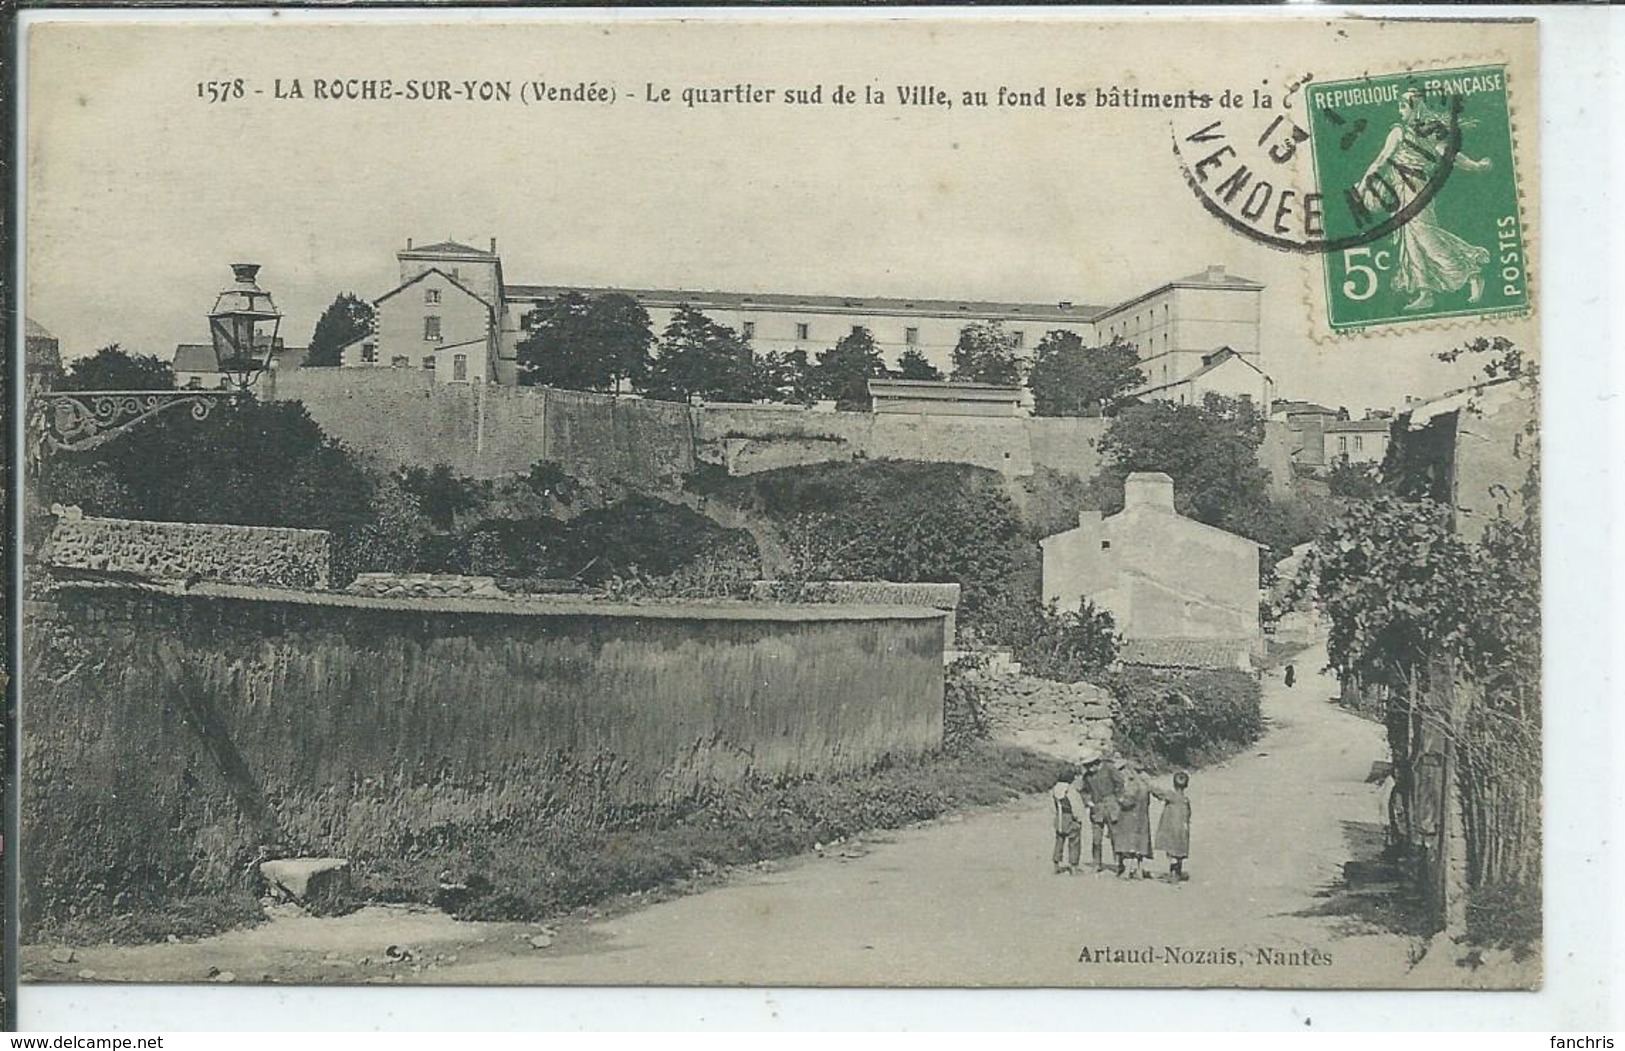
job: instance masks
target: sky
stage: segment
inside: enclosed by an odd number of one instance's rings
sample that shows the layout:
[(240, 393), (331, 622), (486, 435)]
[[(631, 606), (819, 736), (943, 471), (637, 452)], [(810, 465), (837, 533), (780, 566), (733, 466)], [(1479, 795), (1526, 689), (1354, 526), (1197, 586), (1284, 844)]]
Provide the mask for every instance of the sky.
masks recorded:
[[(1334, 339), (1316, 331), (1309, 306), (1320, 293), (1319, 258), (1265, 248), (1211, 217), (1194, 197), (1173, 155), (1174, 122), (1167, 112), (1056, 106), (1058, 91), (1124, 87), (1278, 92), (1312, 62), (1324, 79), (1460, 44), (1460, 27), (1410, 26), (1402, 41), (1369, 26), (1255, 26), (1258, 48), (1212, 49), (1209, 29), (1178, 19), (1147, 27), (1075, 20), (980, 23), (870, 21), (862, 24), (562, 22), (391, 26), (279, 24), (268, 18), (234, 26), (42, 24), (28, 30), (25, 312), (59, 337), (70, 359), (110, 343), (168, 359), (176, 343), (206, 340), (205, 315), (236, 261), (255, 261), (285, 315), (284, 338), (303, 344), (322, 309), (342, 290), (373, 298), (395, 286), (399, 248), (448, 238), (483, 247), (496, 236), (508, 282), (1113, 303), (1214, 263), (1263, 283), (1263, 361), (1280, 394), (1363, 410), (1460, 387), (1473, 369), (1436, 363), (1431, 355), (1479, 332), (1505, 334), (1533, 347), (1532, 323), (1439, 327)], [(502, 82), (516, 95), (506, 100), (316, 99), (316, 80), (432, 83)], [(522, 84), (613, 88), (613, 104), (520, 101)], [(772, 104), (683, 104), (685, 88), (773, 87)], [(1046, 107), (964, 107), (962, 91), (1046, 90)], [(946, 90), (954, 107), (898, 105), (900, 86)], [(883, 92), (887, 105), (832, 104), (835, 86)], [(790, 87), (824, 91), (819, 105), (785, 104)], [(200, 97), (211, 80), (229, 85), (224, 101)]]

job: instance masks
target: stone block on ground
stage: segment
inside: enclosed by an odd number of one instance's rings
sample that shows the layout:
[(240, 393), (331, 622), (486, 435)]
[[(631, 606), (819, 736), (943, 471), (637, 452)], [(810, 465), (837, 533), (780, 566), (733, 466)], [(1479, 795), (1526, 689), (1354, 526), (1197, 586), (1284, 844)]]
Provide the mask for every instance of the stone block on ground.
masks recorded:
[(274, 892), (292, 899), (316, 913), (330, 913), (342, 910), (349, 884), (349, 861), (337, 858), (291, 858), (267, 861), (260, 864), (260, 873)]

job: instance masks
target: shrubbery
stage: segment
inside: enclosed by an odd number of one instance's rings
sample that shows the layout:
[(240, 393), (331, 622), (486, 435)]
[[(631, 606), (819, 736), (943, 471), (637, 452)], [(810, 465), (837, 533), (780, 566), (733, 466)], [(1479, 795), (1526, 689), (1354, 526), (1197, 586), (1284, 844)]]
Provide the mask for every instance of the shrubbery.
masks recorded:
[(1166, 673), (1131, 668), (1112, 676), (1114, 738), (1119, 749), (1162, 764), (1193, 767), (1223, 759), (1258, 740), (1263, 731), (1260, 684), (1254, 676), (1237, 670)]
[(803, 579), (884, 580), (896, 582), (960, 583), (962, 590), (962, 623), (975, 627), (983, 611), (999, 606), (1004, 596), (1023, 591), (1036, 595), (1037, 547), (1023, 532), (1021, 519), (996, 472), (967, 465), (880, 460), (789, 468), (741, 478), (704, 477), (692, 483), (717, 499), (749, 509), (769, 519), (785, 539), (796, 577)]

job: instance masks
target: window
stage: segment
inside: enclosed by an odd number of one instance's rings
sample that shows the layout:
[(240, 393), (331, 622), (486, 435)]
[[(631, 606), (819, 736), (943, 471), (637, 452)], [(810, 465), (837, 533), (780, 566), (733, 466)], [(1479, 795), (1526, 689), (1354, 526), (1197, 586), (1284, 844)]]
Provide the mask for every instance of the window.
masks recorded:
[(1013, 345), (1016, 349), (1020, 349), (1024, 347), (1025, 335), (1024, 331), (1016, 331), (1012, 333), (1013, 339)]
[(230, 389), (231, 385), (231, 381), (229, 377), (223, 376), (218, 380), (218, 389), (225, 390)]
[(453, 281), (460, 281), (460, 268), (453, 267), (450, 272), (450, 276)]
[(409, 358), (405, 355), (396, 355), (391, 357), (391, 367), (400, 368), (406, 368), (410, 366)]
[(435, 368), (436, 360), (434, 355), (425, 355), (421, 360), (421, 365), (424, 370), (432, 370)]
[(362, 363), (376, 363), (378, 359), (376, 344), (370, 342), (362, 344), (361, 357)]
[(454, 372), (453, 377), (454, 381), (467, 381), (467, 366), (468, 358), (466, 354), (458, 354), (454, 356)]
[(424, 319), (424, 341), (437, 341), (442, 340), (441, 317), (437, 315), (426, 315)]
[(809, 338), (809, 325), (806, 323), (797, 323), (795, 327), (797, 340), (805, 340)]
[(745, 340), (750, 340), (754, 338), (756, 333), (756, 323), (753, 321), (745, 321), (742, 325), (742, 335)]
[(425, 292), (425, 303), (428, 305), (438, 305), (441, 301), (441, 293), (439, 289), (435, 288), (428, 288)]
[(916, 327), (907, 327), (905, 330), (905, 344), (911, 346), (918, 345), (919, 329)]
[(1363, 451), (1363, 436), (1356, 435), (1354, 439), (1354, 448), (1356, 452)]
[(860, 325), (853, 325), (851, 328), (851, 336), (858, 336), (864, 334), (867, 330), (866, 326)]
[(1108, 539), (1103, 539), (1100, 544), (1101, 550), (1111, 550), (1111, 541)]
[(1348, 440), (1346, 436), (1340, 436), (1338, 439), (1338, 445), (1339, 453), (1344, 454), (1348, 453)]

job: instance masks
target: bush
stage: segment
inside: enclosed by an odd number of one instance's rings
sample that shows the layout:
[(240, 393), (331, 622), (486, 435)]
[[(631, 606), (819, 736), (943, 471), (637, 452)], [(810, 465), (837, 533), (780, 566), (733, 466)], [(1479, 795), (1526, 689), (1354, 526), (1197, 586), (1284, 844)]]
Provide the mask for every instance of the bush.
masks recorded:
[(881, 460), (858, 463), (823, 464), (761, 473), (720, 494), (731, 502), (753, 506), (775, 522), (786, 537), (798, 576), (810, 579), (885, 580), (897, 582), (960, 583), (963, 611), (969, 617), (1011, 587), (1011, 582), (1036, 568), (1037, 546), (1023, 536), (1019, 517), (996, 472), (964, 465)]
[(1028, 673), (1052, 681), (1074, 683), (1101, 671), (1115, 662), (1121, 643), (1111, 613), (1097, 609), (1085, 600), (1077, 612), (1063, 612), (1054, 603), (1036, 607), (1028, 625), (1029, 630), (1013, 647), (1014, 656)]
[(1257, 741), (1263, 730), (1260, 684), (1254, 676), (1237, 670), (1167, 673), (1132, 668), (1113, 675), (1108, 683), (1113, 695), (1113, 729), (1118, 748), (1158, 765), (1193, 767), (1220, 760)]
[(980, 654), (969, 654), (955, 660), (947, 669), (944, 688), (944, 747), (951, 752), (988, 737), (989, 731), (985, 715), (989, 698), (989, 690), (985, 682), (977, 674), (987, 667), (987, 658)]
[[(706, 560), (731, 565), (739, 560), (734, 554), (743, 548), (755, 551), (749, 534), (722, 528), (690, 508), (639, 495), (581, 513), (568, 521), (549, 517), (487, 520), (459, 533), (431, 536), (425, 540), (419, 562), (430, 571), (486, 575), (514, 580), (575, 578), (591, 584), (668, 577)], [(698, 575), (716, 577), (724, 571), (714, 567)]]

